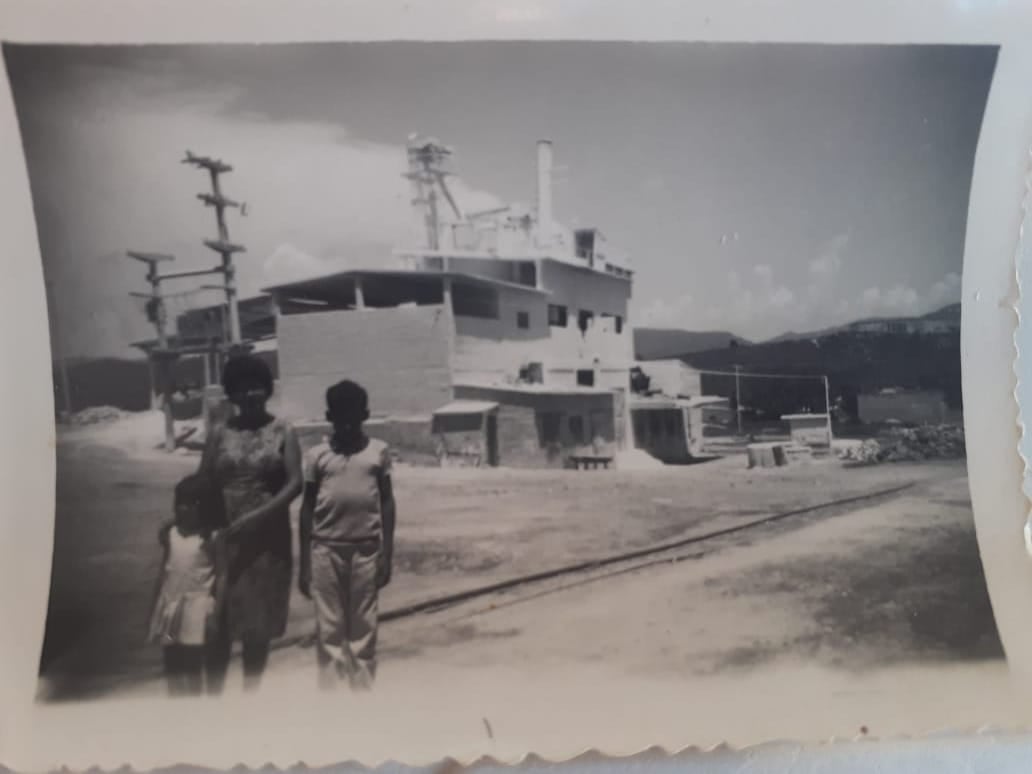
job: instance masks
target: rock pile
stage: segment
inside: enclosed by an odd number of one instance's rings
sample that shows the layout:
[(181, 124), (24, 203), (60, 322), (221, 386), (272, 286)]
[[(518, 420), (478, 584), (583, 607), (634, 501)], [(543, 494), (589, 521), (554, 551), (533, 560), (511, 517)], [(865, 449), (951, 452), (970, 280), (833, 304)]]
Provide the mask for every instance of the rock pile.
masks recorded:
[(858, 445), (851, 445), (840, 450), (839, 455), (843, 461), (866, 464), (889, 462), (921, 461), (964, 458), (966, 451), (964, 432), (961, 427), (948, 425), (893, 429), (882, 442), (869, 439)]
[(90, 407), (74, 413), (68, 417), (68, 422), (73, 425), (79, 426), (83, 426), (112, 423), (118, 421), (130, 413), (111, 406), (98, 406), (96, 407)]
[(950, 425), (939, 425), (895, 430), (892, 434), (890, 443), (883, 446), (886, 462), (964, 458), (966, 452), (965, 439), (963, 428)]

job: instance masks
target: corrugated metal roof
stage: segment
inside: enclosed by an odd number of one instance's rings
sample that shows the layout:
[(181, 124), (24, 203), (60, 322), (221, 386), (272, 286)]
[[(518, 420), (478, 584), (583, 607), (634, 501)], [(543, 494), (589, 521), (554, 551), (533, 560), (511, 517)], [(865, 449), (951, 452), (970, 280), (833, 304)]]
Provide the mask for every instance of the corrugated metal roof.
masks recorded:
[(433, 412), (435, 416), (448, 415), (457, 415), (480, 414), (488, 412), (498, 408), (498, 404), (494, 402), (469, 400), (457, 400), (439, 408)]
[(357, 269), (334, 272), (289, 282), (281, 283), (262, 288), (262, 293), (284, 293), (309, 291), (334, 281), (354, 279), (407, 279), (419, 281), (438, 281), (445, 278), (477, 285), (504, 288), (545, 296), (551, 295), (548, 290), (493, 278), (467, 272), (412, 269)]
[(729, 399), (719, 396), (699, 396), (688, 398), (678, 398), (659, 395), (647, 397), (634, 396), (629, 400), (630, 409), (658, 409), (681, 408), (693, 408), (703, 406), (715, 406), (729, 403)]
[(480, 382), (472, 381), (468, 382), (458, 382), (453, 386), (475, 389), (488, 390), (498, 392), (507, 392), (528, 395), (558, 396), (577, 395), (612, 395), (616, 391), (599, 387), (546, 385), (538, 383), (524, 383), (520, 384)]

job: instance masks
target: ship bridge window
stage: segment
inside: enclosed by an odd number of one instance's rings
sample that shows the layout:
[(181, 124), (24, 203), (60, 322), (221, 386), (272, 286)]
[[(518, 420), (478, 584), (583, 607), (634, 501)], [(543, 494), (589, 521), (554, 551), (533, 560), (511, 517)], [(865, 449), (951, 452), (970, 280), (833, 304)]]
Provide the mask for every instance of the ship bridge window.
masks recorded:
[(602, 316), (612, 321), (612, 331), (617, 334), (621, 334), (623, 330), (623, 319), (621, 315), (605, 314)]
[(589, 261), (593, 261), (595, 253), (595, 230), (587, 229), (575, 231), (575, 252), (578, 257)]
[(589, 310), (580, 310), (578, 317), (578, 327), (582, 334), (587, 332), (590, 327), (592, 326), (594, 318), (594, 313)]
[(480, 318), (485, 319), (499, 319), (499, 300), (497, 291), (492, 288), (481, 287), (464, 284), (456, 284), (453, 289), (452, 296), (453, 311), (456, 316)]
[(563, 328), (567, 327), (568, 321), (568, 311), (566, 306), (550, 304), (548, 307), (548, 320), (550, 326)]
[(518, 284), (530, 287), (537, 287), (537, 276), (536, 265), (532, 262), (519, 262), (514, 266), (513, 273), (513, 280)]

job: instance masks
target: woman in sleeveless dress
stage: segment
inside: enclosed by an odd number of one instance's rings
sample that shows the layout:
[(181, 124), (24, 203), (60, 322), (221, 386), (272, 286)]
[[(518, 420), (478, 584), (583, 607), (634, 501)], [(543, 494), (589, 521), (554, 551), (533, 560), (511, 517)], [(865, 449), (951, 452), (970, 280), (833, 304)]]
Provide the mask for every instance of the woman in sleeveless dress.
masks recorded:
[(223, 664), (227, 664), (233, 642), (241, 642), (245, 689), (257, 688), (267, 662), (271, 641), (285, 633), (291, 584), (292, 564), (292, 540), (288, 507), (302, 490), (301, 453), (297, 435), (288, 423), (271, 415), (265, 408), (274, 388), (271, 370), (262, 359), (245, 354), (228, 360), (221, 378), (226, 395), (235, 408), (235, 415), (212, 430), (203, 454), (201, 472), (212, 477), (223, 496), (229, 525), (225, 532), (228, 542), (227, 587), (219, 635)]

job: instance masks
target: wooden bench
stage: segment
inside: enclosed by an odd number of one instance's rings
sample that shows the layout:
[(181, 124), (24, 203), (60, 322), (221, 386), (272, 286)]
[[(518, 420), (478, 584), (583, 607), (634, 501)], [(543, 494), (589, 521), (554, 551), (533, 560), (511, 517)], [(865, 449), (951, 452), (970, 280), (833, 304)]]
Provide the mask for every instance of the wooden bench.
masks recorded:
[(600, 469), (608, 469), (613, 460), (613, 456), (579, 455), (574, 455), (569, 457), (570, 466), (579, 470)]

